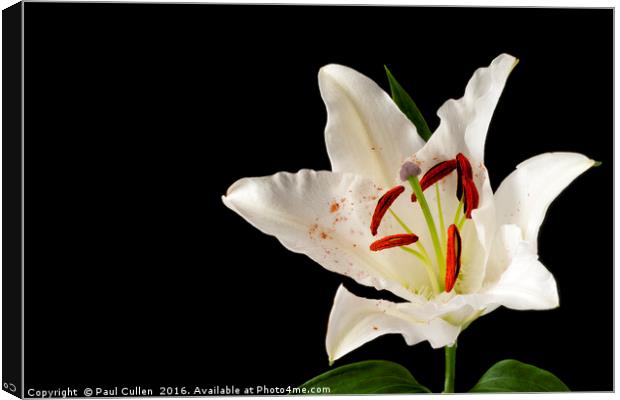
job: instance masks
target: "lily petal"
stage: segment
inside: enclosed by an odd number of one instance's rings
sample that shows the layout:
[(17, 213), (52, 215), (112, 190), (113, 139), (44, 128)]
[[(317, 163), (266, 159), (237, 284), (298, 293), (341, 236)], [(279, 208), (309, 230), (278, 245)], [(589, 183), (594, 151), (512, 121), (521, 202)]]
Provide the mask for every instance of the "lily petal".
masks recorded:
[[(295, 174), (282, 172), (266, 177), (241, 179), (233, 184), (222, 199), (226, 205), (264, 233), (275, 236), (288, 250), (305, 254), (327, 269), (350, 277), (361, 284), (387, 290), (405, 299), (415, 298), (414, 294), (405, 288), (413, 283), (426, 280), (423, 268), (414, 268), (406, 253), (395, 248), (378, 253), (371, 252), (369, 246), (373, 239), (369, 232), (370, 220), (379, 192), (377, 187), (369, 180), (358, 175), (333, 173), (325, 171), (302, 170)], [(385, 228), (392, 228), (392, 221), (384, 221)]]
[(506, 224), (499, 227), (496, 234), (488, 259), (484, 280), (484, 288), (489, 287), (497, 283), (505, 270), (510, 265), (520, 243), (523, 241), (521, 228), (516, 225), (512, 224)]
[(325, 133), (328, 154), (332, 165), (332, 171), (354, 173), (362, 175), (381, 185), (392, 187), (396, 181), (397, 174), (403, 161), (409, 156), (419, 150), (425, 143), (418, 134), (416, 128), (398, 108), (387, 93), (382, 90), (375, 82), (351, 68), (339, 65), (332, 64), (324, 67), (319, 71), (319, 85), (322, 97), (326, 105), (328, 117)]
[(441, 106), (437, 113), (441, 120), (439, 126), (426, 145), (415, 157), (421, 165), (423, 171), (427, 170), (439, 160), (446, 160), (454, 158), (459, 152), (464, 154), (468, 158), (475, 170), (477, 164), (483, 163), (484, 145), (490, 121), (509, 74), (517, 63), (517, 59), (507, 54), (502, 54), (493, 60), (488, 67), (478, 69), (467, 84), (464, 96), (458, 100), (450, 99)]
[(416, 308), (415, 303), (402, 303), (398, 304), (383, 300), (375, 300), (357, 297), (341, 285), (336, 294), (333, 307), (329, 318), (326, 345), (330, 363), (383, 334), (397, 333), (402, 334), (407, 344), (412, 345), (425, 340), (429, 341), (433, 348), (439, 348), (454, 342), (459, 332), (459, 327), (452, 325), (440, 318), (430, 318), (422, 308)]
[(531, 244), (534, 252), (537, 253), (537, 239), (539, 228), (550, 204), (575, 178), (595, 164), (596, 162), (578, 153), (546, 153), (531, 158), (523, 162), (502, 182), (495, 195), (496, 214), (498, 227), (504, 224), (515, 224), (521, 228), (523, 235), (523, 239)]
[(501, 276), (497, 284), (484, 293), (493, 303), (500, 304), (506, 307), (518, 310), (538, 310), (555, 308), (559, 305), (559, 301), (556, 282), (552, 274), (538, 261), (538, 257), (528, 242), (521, 242), (517, 247), (512, 261)]
[(483, 283), (488, 256), (492, 247), (492, 243), (495, 229), (495, 208), (494, 199), (489, 177), (485, 167), (480, 166), (474, 176), (477, 185), (480, 189), (480, 200), (478, 208), (472, 212), (472, 219), (475, 229), (477, 241), (468, 240), (467, 246), (474, 246), (475, 252), (470, 252), (464, 250), (466, 254), (473, 255), (469, 269), (468, 276), (463, 279), (461, 283), (467, 282), (467, 286), (462, 285), (462, 289), (470, 293), (479, 290)]

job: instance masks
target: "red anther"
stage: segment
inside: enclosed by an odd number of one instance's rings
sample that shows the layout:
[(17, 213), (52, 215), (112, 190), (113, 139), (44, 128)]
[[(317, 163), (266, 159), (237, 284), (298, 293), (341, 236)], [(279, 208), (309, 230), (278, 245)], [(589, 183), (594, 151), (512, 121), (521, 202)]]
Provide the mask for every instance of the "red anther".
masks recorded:
[(461, 239), (457, 226), (453, 224), (449, 226), (447, 234), (447, 250), (446, 263), (445, 286), (445, 291), (450, 292), (453, 288), (459, 275), (461, 264)]
[(479, 204), (479, 195), (477, 189), (473, 180), (466, 181), (464, 186), (465, 190), (464, 191), (465, 195), (464, 202), (464, 209), (466, 218), (471, 219), (471, 215), (472, 211), (478, 208)]
[[(447, 160), (449, 161), (444, 161), (434, 166), (426, 172), (420, 181), (420, 185), (423, 192), (429, 187), (443, 178), (448, 175), (457, 168), (457, 160)], [(417, 199), (414, 192), (411, 197), (411, 201), (415, 202)]]
[(468, 159), (461, 153), (458, 153), (456, 157), (457, 165), (457, 190), (456, 195), (458, 200), (462, 199), (463, 193), (463, 181), (472, 179), (472, 169)]
[(460, 170), (459, 174), (464, 177), (468, 179), (472, 179), (473, 177), (472, 169), (471, 165), (469, 161), (462, 153), (458, 153), (456, 157), (456, 160), (458, 164), (458, 167)]
[(396, 234), (394, 235), (386, 236), (374, 242), (369, 246), (372, 251), (378, 251), (394, 247), (402, 246), (407, 245), (414, 243), (418, 240), (418, 236), (414, 234)]
[(473, 174), (471, 165), (468, 159), (461, 153), (456, 155), (457, 167), (457, 172), (458, 176), (457, 181), (457, 190), (456, 195), (459, 200), (462, 198), (464, 199), (464, 209), (466, 216), (466, 218), (471, 219), (471, 215), (472, 211), (479, 207), (479, 195), (473, 179)]
[(403, 185), (399, 185), (387, 191), (378, 201), (372, 217), (371, 222), (370, 229), (373, 236), (377, 235), (377, 231), (383, 217), (387, 211), (397, 198), (399, 195), (403, 193), (405, 189)]

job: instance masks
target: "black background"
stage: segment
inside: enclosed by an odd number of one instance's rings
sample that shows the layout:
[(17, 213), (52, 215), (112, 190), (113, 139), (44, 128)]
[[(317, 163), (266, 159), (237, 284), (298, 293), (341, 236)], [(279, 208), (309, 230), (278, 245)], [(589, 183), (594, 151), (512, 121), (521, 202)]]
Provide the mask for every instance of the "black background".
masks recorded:
[[(71, 385), (297, 385), (329, 368), (324, 345), (327, 320), (336, 289), (342, 281), (359, 295), (382, 295), (325, 270), (306, 257), (286, 251), (274, 238), (261, 234), (222, 204), (220, 197), (237, 178), (308, 168), (330, 169), (323, 138), (326, 115), (316, 80), (319, 67), (333, 62), (351, 66), (388, 88), (382, 65), (386, 64), (413, 96), (433, 129), (439, 124), (435, 112), (446, 99), (460, 97), (473, 71), (504, 51), (521, 59), (509, 80), (489, 130), (485, 157), (494, 188), (524, 159), (546, 151), (577, 151), (604, 163), (576, 180), (552, 205), (539, 235), (540, 258), (556, 277), (562, 306), (556, 310), (519, 312), (501, 308), (477, 321), (459, 337), (456, 390), (467, 391), (484, 371), (501, 358), (514, 358), (551, 370), (575, 390), (612, 390), (613, 345), (612, 176), (612, 41), (613, 15), (611, 10), (355, 7), (77, 4), (25, 4), (26, 60), (25, 160), (26, 388)], [(359, 360), (386, 359), (404, 364), (423, 383), (438, 392), (443, 381), (443, 352), (423, 343), (409, 348), (397, 334), (376, 339), (338, 361), (336, 366)]]

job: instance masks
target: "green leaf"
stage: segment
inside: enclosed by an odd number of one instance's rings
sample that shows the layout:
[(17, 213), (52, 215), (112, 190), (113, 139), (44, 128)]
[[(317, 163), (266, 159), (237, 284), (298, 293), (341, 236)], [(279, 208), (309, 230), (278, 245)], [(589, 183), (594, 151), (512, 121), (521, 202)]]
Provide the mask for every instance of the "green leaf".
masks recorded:
[(300, 389), (305, 389), (309, 393), (312, 388), (329, 388), (329, 394), (377, 394), (400, 393), (431, 393), (428, 389), (417, 382), (406, 368), (398, 364), (387, 361), (376, 361), (372, 360), (350, 364), (336, 368), (318, 376), (301, 385)]
[(570, 390), (559, 378), (547, 371), (534, 366), (510, 359), (501, 361), (492, 366), (481, 378), (475, 386), (469, 392), (564, 392)]
[(389, 70), (387, 66), (384, 66), (391, 90), (391, 95), (393, 100), (399, 108), (409, 119), (415, 126), (420, 136), (426, 141), (428, 141), (432, 134), (425, 120), (417, 106), (410, 96), (397, 81)]

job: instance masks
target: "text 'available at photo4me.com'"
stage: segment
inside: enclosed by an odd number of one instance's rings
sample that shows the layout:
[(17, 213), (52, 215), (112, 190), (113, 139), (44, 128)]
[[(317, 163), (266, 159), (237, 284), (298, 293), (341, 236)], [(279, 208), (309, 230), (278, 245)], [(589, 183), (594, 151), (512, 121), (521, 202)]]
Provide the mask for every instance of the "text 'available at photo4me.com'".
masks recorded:
[(290, 386), (282, 387), (259, 385), (253, 386), (216, 385), (212, 386), (161, 386), (157, 387), (143, 386), (110, 386), (75, 388), (70, 387), (50, 389), (28, 388), (25, 395), (30, 398), (60, 398), (83, 397), (120, 397), (163, 396), (207, 396), (230, 395), (277, 395), (330, 394), (330, 387), (320, 387), (302, 388)]

